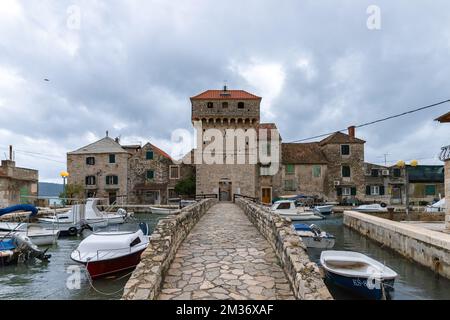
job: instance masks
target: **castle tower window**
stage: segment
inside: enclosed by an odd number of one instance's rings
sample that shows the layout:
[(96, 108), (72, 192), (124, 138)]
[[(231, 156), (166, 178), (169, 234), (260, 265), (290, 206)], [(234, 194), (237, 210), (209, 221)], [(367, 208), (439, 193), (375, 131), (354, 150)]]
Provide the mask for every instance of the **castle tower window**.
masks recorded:
[(208, 108), (213, 108), (213, 102), (208, 102), (207, 105)]
[(244, 102), (239, 102), (238, 104), (238, 108), (241, 109), (243, 109), (245, 107)]
[(222, 104), (222, 108), (228, 108), (228, 102), (223, 102)]

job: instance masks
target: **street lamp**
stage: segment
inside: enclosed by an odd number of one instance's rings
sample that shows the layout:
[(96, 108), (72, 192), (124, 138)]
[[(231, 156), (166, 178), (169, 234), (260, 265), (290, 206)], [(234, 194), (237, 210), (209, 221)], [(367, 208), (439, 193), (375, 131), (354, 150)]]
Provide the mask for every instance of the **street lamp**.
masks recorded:
[(400, 168), (403, 168), (405, 172), (405, 196), (406, 214), (408, 217), (409, 213), (409, 176), (407, 168), (408, 166), (415, 167), (418, 165), (418, 161), (416, 160), (411, 160), (409, 165), (404, 162), (406, 161), (400, 160), (399, 160), (396, 165)]
[[(66, 180), (69, 175), (70, 174), (66, 171), (62, 171), (61, 170), (60, 175), (63, 179), (63, 192), (64, 198), (68, 197), (66, 195)], [(63, 202), (65, 206), (66, 201), (65, 198), (63, 201)]]

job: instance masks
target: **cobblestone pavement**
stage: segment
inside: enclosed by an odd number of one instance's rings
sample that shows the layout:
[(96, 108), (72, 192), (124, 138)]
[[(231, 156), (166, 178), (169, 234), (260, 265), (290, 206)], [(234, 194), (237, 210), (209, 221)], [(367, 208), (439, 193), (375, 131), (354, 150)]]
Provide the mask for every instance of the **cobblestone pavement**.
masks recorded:
[(164, 280), (163, 287), (158, 299), (164, 300), (171, 299), (201, 300), (214, 299), (254, 299), (263, 300), (294, 299), (290, 286), (274, 252), (268, 243), (248, 219), (240, 208), (232, 203), (219, 203), (211, 208), (201, 219), (178, 249), (176, 256)]

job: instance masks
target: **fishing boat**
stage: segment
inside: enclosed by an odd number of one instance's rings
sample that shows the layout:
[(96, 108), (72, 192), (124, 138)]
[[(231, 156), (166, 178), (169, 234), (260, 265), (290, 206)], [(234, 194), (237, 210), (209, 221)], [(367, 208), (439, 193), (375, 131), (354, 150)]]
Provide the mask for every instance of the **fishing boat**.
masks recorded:
[(147, 247), (149, 242), (147, 233), (148, 227), (144, 224), (140, 224), (139, 229), (135, 231), (121, 230), (111, 230), (95, 232), (83, 240), (76, 249), (71, 254), (71, 259), (86, 266), (87, 271), (92, 279), (96, 279), (102, 277), (112, 275), (116, 273), (135, 268), (140, 261), (140, 257), (142, 253)]
[(361, 253), (348, 251), (322, 251), (320, 261), (325, 271), (326, 279), (339, 286), (365, 298), (381, 300), (388, 298), (390, 293), (394, 287), (395, 278), (398, 276), (397, 273), (385, 265)]
[(105, 227), (109, 225), (120, 224), (124, 223), (130, 215), (127, 211), (121, 208), (115, 213), (104, 212), (98, 209), (98, 204), (101, 199), (95, 198), (88, 198), (85, 204), (81, 204), (73, 205), (69, 211), (65, 213), (61, 213), (51, 216), (37, 219), (41, 223), (56, 225), (61, 232), (61, 235), (68, 236), (66, 235), (72, 236), (76, 235), (80, 229), (82, 225), (88, 225), (92, 227)]
[(353, 211), (372, 213), (379, 213), (386, 212), (388, 211), (386, 207), (381, 206), (380, 204), (368, 204), (366, 205), (361, 205), (352, 210), (355, 210)]
[(315, 211), (321, 214), (322, 215), (330, 215), (332, 212), (334, 205), (329, 205), (325, 204), (323, 205), (319, 205), (313, 206), (313, 211)]
[(309, 225), (305, 224), (298, 224), (293, 225), (297, 233), (301, 238), (306, 247), (309, 248), (330, 249), (334, 247), (335, 241), (335, 237), (327, 232), (323, 231), (317, 226), (313, 224)]
[(26, 235), (33, 243), (39, 246), (44, 246), (49, 245), (56, 244), (59, 236), (60, 231), (56, 229), (48, 229), (39, 224), (22, 223), (12, 222), (0, 222), (0, 238), (9, 234), (19, 232)]
[(179, 209), (175, 207), (152, 207), (154, 206), (150, 207), (151, 213), (156, 214), (164, 215), (168, 215), (176, 213)]
[(274, 203), (270, 209), (271, 211), (279, 214), (284, 217), (291, 219), (293, 221), (317, 220), (323, 219), (323, 217), (308, 208), (304, 207), (297, 207), (295, 201), (291, 200), (279, 200)]

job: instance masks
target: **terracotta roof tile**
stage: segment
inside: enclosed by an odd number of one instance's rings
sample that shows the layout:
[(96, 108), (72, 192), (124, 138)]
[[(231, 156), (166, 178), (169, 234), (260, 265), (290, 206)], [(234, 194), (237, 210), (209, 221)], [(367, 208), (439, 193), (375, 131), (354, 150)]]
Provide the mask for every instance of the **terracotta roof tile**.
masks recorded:
[(222, 90), (208, 90), (204, 92), (190, 98), (192, 100), (231, 100), (229, 99), (236, 100), (261, 100), (262, 98), (258, 96), (254, 95), (243, 90), (227, 90), (226, 91)]
[(320, 141), (319, 143), (321, 146), (327, 144), (332, 144), (351, 143), (356, 143), (361, 144), (365, 143), (365, 141), (358, 138), (354, 138), (348, 135), (341, 132), (337, 132)]
[(435, 119), (435, 121), (438, 121), (442, 123), (446, 123), (450, 122), (450, 112), (447, 113)]
[(282, 163), (287, 164), (328, 164), (327, 160), (318, 143), (316, 141), (311, 143), (282, 143)]

